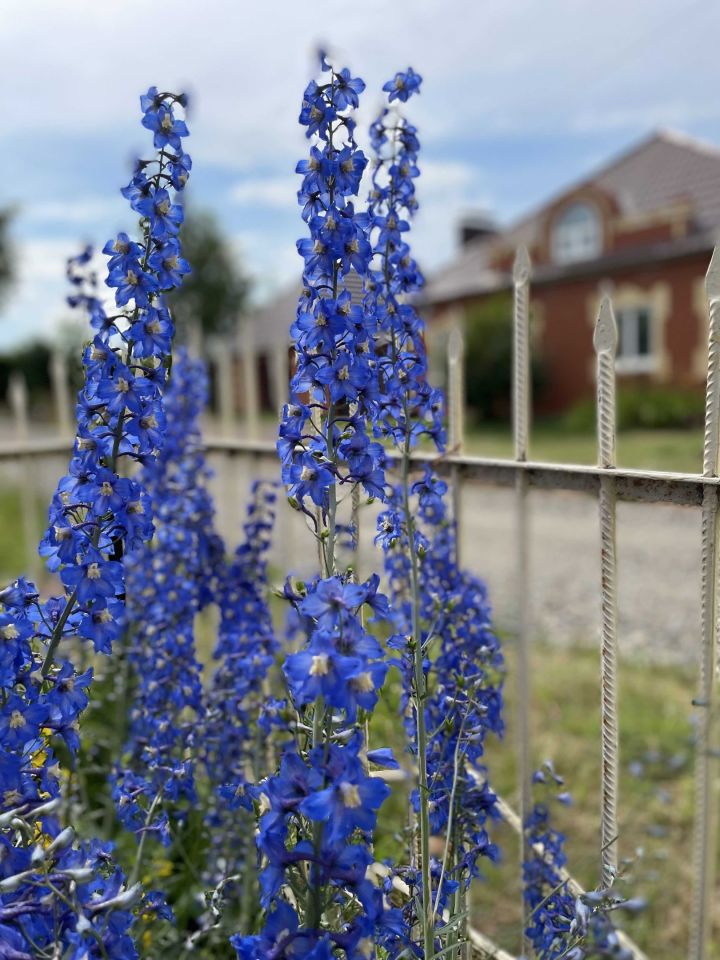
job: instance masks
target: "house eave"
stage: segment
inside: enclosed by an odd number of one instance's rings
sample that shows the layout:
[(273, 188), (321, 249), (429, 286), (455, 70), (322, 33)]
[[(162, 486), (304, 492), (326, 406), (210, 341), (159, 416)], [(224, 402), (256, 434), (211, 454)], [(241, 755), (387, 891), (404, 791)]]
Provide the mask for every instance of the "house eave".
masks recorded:
[[(685, 259), (703, 253), (711, 254), (717, 239), (715, 233), (703, 233), (691, 236), (679, 241), (663, 242), (611, 253), (594, 260), (562, 265), (554, 264), (537, 265), (533, 268), (532, 285), (536, 287), (561, 282), (579, 281), (612, 272), (630, 270), (654, 263)], [(431, 307), (504, 291), (512, 288), (512, 275), (510, 271), (503, 271), (491, 279), (486, 276), (477, 282), (458, 283), (455, 289), (434, 296), (432, 290), (432, 279), (417, 301), (419, 307)]]

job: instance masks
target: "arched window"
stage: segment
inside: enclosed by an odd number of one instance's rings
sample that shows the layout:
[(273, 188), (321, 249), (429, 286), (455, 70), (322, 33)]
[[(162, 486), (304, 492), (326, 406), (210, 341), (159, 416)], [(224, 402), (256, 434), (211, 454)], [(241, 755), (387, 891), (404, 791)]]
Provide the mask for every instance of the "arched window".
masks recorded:
[(602, 246), (602, 232), (600, 218), (596, 208), (589, 204), (578, 202), (566, 208), (554, 221), (552, 233), (552, 252), (554, 261), (558, 263), (568, 263), (590, 259), (600, 254)]

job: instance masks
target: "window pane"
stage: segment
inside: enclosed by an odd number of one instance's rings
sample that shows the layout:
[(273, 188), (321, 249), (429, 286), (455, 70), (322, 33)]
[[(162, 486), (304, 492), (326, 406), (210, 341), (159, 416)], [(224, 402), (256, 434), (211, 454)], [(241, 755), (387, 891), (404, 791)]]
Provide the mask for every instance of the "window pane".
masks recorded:
[[(616, 311), (616, 318), (618, 329), (618, 342), (617, 359), (625, 362), (623, 370), (638, 369), (648, 369), (648, 364), (652, 359), (652, 321), (651, 310), (645, 307), (620, 309)], [(636, 360), (639, 365), (635, 365)]]
[(638, 333), (638, 312), (634, 309), (619, 310), (616, 314), (616, 320), (618, 327), (618, 347), (617, 356), (625, 358), (635, 357), (637, 355)]
[(648, 310), (639, 310), (637, 313), (637, 355), (642, 356), (649, 356), (651, 351), (650, 342), (650, 316)]
[(601, 228), (598, 213), (590, 204), (577, 203), (572, 205), (559, 215), (554, 225), (552, 237), (553, 254), (556, 261), (562, 263), (590, 259), (601, 252)]
[(617, 357), (626, 356), (626, 345), (625, 345), (627, 321), (627, 315), (626, 311), (617, 311), (616, 316), (616, 321), (618, 329), (618, 340)]

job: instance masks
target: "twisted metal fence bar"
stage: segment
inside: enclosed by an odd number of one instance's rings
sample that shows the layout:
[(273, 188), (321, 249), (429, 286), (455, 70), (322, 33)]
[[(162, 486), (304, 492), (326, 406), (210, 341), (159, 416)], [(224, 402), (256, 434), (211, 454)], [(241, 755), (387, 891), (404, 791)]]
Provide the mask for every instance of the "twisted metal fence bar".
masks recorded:
[[(20, 456), (20, 469), (21, 481), (19, 487), (20, 510), (27, 568), (30, 575), (36, 578), (40, 570), (37, 545), (41, 535), (39, 527), (37, 506), (34, 491), (34, 481), (31, 462), (28, 457)], [(30, 436), (29, 407), (29, 396), (26, 378), (23, 373), (16, 371), (10, 375), (8, 386), (8, 397), (13, 415), (16, 439), (23, 445), (27, 444)]]
[[(703, 491), (701, 531), (701, 643), (699, 659), (698, 691), (696, 701), (695, 815), (693, 845), (693, 891), (689, 948), (689, 960), (705, 960), (710, 939), (711, 912), (711, 898), (714, 882), (717, 813), (712, 781), (717, 777), (712, 750), (715, 698), (715, 662), (717, 654), (718, 607), (718, 488), (706, 486)], [(708, 356), (703, 457), (703, 476), (707, 478), (717, 477), (719, 470), (720, 414), (720, 256), (716, 248), (705, 277), (709, 319)]]
[(600, 679), (601, 689), (601, 886), (611, 887), (617, 874), (618, 856), (618, 827), (617, 814), (619, 775), (619, 731), (617, 689), (617, 572), (616, 549), (616, 501), (615, 480), (611, 473), (616, 465), (616, 435), (615, 360), (618, 338), (616, 322), (610, 300), (605, 296), (601, 304), (593, 338), (597, 359), (597, 426), (599, 467), (605, 471), (600, 479), (599, 506), (601, 550), (601, 661)]
[[(448, 448), (453, 454), (462, 455), (465, 441), (464, 414), (465, 381), (464, 374), (464, 336), (458, 328), (454, 328), (449, 336), (447, 353), (448, 369), (448, 395), (447, 399), (448, 421)], [(458, 467), (451, 467), (450, 478), (453, 521), (456, 525), (455, 552), (456, 563), (460, 564), (461, 546), (460, 542), (461, 486)]]
[[(462, 331), (456, 327), (451, 331), (447, 347), (447, 365), (448, 379), (447, 390), (448, 446), (453, 453), (461, 455), (464, 449), (465, 435), (465, 361), (464, 338)], [(450, 484), (452, 519), (455, 526), (454, 548), (456, 565), (461, 563), (461, 484), (459, 470), (456, 466), (450, 468)], [(461, 937), (467, 937), (467, 926), (471, 908), (471, 888), (460, 892), (461, 910), (467, 915), (461, 924)], [(473, 947), (469, 937), (458, 955), (459, 960), (471, 960)]]
[[(516, 555), (517, 639), (516, 690), (517, 702), (517, 771), (520, 818), (523, 828), (527, 821), (531, 807), (530, 702), (531, 698), (530, 682), (529, 543), (528, 490), (527, 474), (518, 471), (515, 480)], [(530, 366), (529, 307), (531, 264), (527, 249), (523, 245), (517, 252), (513, 269), (513, 386), (512, 420), (515, 461), (527, 462), (528, 453), (530, 414)], [(530, 947), (525, 933), (529, 918), (524, 892), (521, 884), (522, 949), (524, 954)], [(520, 864), (521, 876), (527, 850), (524, 840), (524, 829), (520, 830)]]

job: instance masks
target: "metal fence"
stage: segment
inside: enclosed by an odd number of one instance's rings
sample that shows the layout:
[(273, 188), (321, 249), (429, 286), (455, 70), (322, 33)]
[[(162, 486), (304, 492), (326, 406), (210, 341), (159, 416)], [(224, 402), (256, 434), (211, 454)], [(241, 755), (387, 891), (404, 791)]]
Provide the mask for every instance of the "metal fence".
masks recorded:
[[(578, 491), (598, 499), (601, 609), (598, 689), (601, 717), (600, 767), (601, 771), (598, 866), (598, 885), (610, 886), (618, 868), (619, 745), (617, 589), (620, 572), (616, 551), (617, 501), (673, 504), (701, 509), (701, 634), (698, 640), (698, 672), (696, 700), (695, 815), (692, 855), (693, 883), (688, 960), (705, 960), (709, 957), (712, 903), (716, 894), (714, 869), (718, 858), (717, 820), (720, 753), (716, 739), (720, 564), (720, 247), (713, 255), (706, 277), (709, 337), (704, 445), (702, 471), (696, 474), (620, 469), (616, 465), (615, 361), (617, 330), (611, 299), (603, 298), (595, 328), (597, 419), (597, 466), (546, 463), (530, 460), (530, 297), (531, 263), (526, 249), (518, 250), (514, 268), (513, 460), (470, 456), (464, 454), (463, 406), (464, 402), (462, 334), (455, 332), (448, 344), (449, 453), (441, 458), (419, 452), (417, 462), (431, 461), (450, 477), (456, 518), (462, 526), (461, 487), (466, 480), (514, 488), (518, 645), (517, 682), (518, 813), (501, 799), (502, 817), (522, 836), (522, 825), (530, 809), (531, 751), (530, 705), (532, 696), (529, 659), (534, 634), (527, 600), (532, 573), (529, 550), (528, 494), (531, 489)], [(13, 388), (18, 440), (0, 445), (0, 461), (17, 460), (28, 476), (36, 458), (68, 451), (68, 435), (42, 443), (29, 440), (25, 399), (18, 384)], [(247, 440), (226, 436), (207, 441), (208, 452), (227, 457), (275, 458), (275, 443), (256, 440), (257, 408), (246, 403)], [(226, 362), (222, 371), (221, 418), (225, 433), (231, 419), (228, 379), (231, 375)], [(476, 931), (471, 931), (474, 950), (484, 956), (510, 957)], [(67, 409), (67, 394), (57, 370), (55, 379), (59, 410)], [(28, 537), (33, 533), (32, 503), (21, 499)], [(622, 938), (638, 960), (646, 955), (626, 937)], [(579, 894), (582, 888), (569, 876), (570, 890)], [(67, 426), (67, 418), (57, 425), (63, 435)]]

